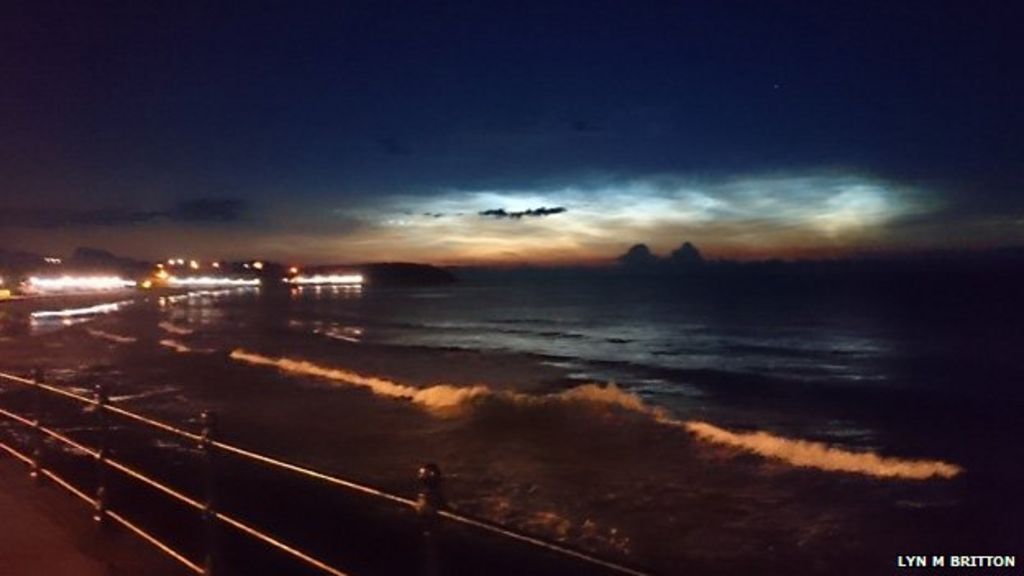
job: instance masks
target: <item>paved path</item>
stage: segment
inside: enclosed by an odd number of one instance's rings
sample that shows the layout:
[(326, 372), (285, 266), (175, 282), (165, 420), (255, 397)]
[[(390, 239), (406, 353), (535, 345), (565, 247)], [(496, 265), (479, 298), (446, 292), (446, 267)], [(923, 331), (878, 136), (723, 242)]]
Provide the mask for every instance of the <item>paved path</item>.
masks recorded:
[(122, 576), (142, 574), (149, 576), (180, 576), (187, 573), (173, 564), (154, 549), (121, 530), (113, 529), (101, 531), (94, 526), (87, 505), (55, 485), (38, 487), (33, 484), (24, 465), (5, 454), (0, 456), (0, 574), (7, 576)]

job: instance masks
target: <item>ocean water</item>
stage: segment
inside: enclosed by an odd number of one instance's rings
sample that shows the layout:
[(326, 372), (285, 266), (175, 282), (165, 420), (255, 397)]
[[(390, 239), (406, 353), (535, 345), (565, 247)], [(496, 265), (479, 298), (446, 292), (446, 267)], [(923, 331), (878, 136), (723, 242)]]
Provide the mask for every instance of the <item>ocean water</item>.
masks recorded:
[(1024, 379), (1022, 316), (1013, 287), (975, 276), (949, 280), (754, 275), (737, 279), (509, 272), (466, 275), (458, 285), (424, 288), (324, 288), (211, 291), (147, 296), (98, 313), (46, 318), (5, 311), (4, 368), (18, 370), (43, 362), (55, 380), (72, 387), (101, 378), (119, 392), (114, 401), (190, 423), (200, 408), (215, 407), (236, 441), (397, 491), (410, 491), (410, 471), (423, 460), (436, 461), (446, 473), (446, 493), (452, 507), (666, 574), (686, 566), (696, 573), (730, 573), (743, 568), (768, 573), (890, 573), (900, 554), (1005, 554), (1020, 551), (1021, 419)]

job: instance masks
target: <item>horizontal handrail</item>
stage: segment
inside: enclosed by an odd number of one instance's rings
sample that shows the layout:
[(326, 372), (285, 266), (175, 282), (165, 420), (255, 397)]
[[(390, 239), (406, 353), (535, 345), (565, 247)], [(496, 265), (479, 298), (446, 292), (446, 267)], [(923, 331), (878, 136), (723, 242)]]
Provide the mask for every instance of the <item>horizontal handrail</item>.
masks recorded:
[(450, 520), (529, 544), (571, 557), (579, 560), (598, 565), (611, 570), (634, 576), (648, 576), (644, 572), (599, 558), (530, 536), (512, 531), (499, 525), (465, 516), (446, 510), (439, 510), (435, 513)]
[(189, 432), (180, 428), (149, 418), (109, 404), (104, 404), (103, 408), (108, 411), (133, 420), (157, 429), (195, 441), (201, 440), (201, 435)]
[(0, 377), (12, 381), (24, 384), (38, 388), (63, 396), (88, 404), (96, 404), (94, 399), (41, 382), (5, 373), (0, 372)]
[(232, 517), (222, 513), (216, 513), (216, 517), (227, 524), (271, 546), (289, 554), (317, 568), (334, 576), (348, 576), (347, 574), (329, 565), (282, 542), (271, 536), (261, 532)]
[(26, 464), (30, 465), (34, 462), (30, 457), (14, 449), (5, 443), (0, 442), (0, 447), (11, 455), (20, 460)]
[[(350, 490), (386, 500), (419, 511), (421, 504), (415, 500), (256, 452), (198, 434), (95, 399), (90, 398), (38, 381), (0, 372), (0, 378), (54, 393), (110, 412), (162, 431), (250, 460)], [(441, 509), (434, 511), (437, 515), (451, 521), (524, 543), (614, 571), (633, 576), (646, 576), (645, 572), (591, 555), (587, 553), (512, 530), (485, 520), (474, 518), (449, 510)], [(342, 572), (232, 517), (216, 512), (214, 517), (331, 575), (346, 576)], [(205, 505), (142, 473), (114, 460), (103, 457), (102, 461), (118, 471), (135, 479), (194, 509), (203, 510)], [(91, 456), (99, 459), (99, 451), (88, 448), (32, 420), (0, 408), (0, 414), (30, 426)]]
[(111, 459), (105, 459), (105, 463), (111, 467), (136, 480), (141, 482), (194, 509), (202, 511), (205, 507), (205, 505), (194, 499), (187, 496), (182, 493), (123, 464)]
[(0, 414), (27, 426), (33, 426), (36, 424), (33, 420), (23, 417), (22, 416), (4, 409), (0, 407)]
[(211, 445), (225, 451), (282, 469), (366, 494), (378, 497), (407, 506), (415, 508), (417, 504), (416, 501), (361, 484), (343, 479), (308, 468), (254, 452), (218, 441), (212, 441)]
[(127, 529), (156, 547), (169, 556), (173, 558), (193, 572), (197, 574), (205, 574), (206, 572), (202, 567), (190, 560), (182, 554), (114, 511), (107, 511), (106, 514), (112, 519), (116, 521)]

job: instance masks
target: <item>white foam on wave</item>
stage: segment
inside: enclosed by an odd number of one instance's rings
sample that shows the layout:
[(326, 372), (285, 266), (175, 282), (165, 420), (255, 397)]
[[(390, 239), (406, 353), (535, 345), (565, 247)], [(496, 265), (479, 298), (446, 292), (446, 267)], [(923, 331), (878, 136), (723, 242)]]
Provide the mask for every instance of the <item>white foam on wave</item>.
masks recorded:
[(920, 480), (932, 478), (952, 478), (964, 471), (957, 465), (935, 460), (908, 459), (882, 456), (870, 451), (853, 451), (832, 446), (824, 443), (785, 437), (762, 431), (744, 432), (733, 432), (702, 421), (686, 421), (673, 418), (666, 409), (648, 404), (637, 395), (613, 385), (603, 386), (588, 384), (567, 390), (557, 395), (563, 400), (576, 400), (608, 404), (648, 415), (658, 423), (684, 429), (702, 441), (727, 446), (764, 457), (783, 461), (790, 465), (828, 471), (860, 474), (880, 478), (894, 478)]
[(94, 329), (87, 329), (87, 332), (91, 335), (98, 338), (121, 344), (135, 343), (138, 339), (134, 337), (120, 335)]
[(583, 402), (607, 405), (646, 415), (657, 423), (682, 429), (702, 441), (729, 447), (796, 466), (834, 472), (853, 473), (879, 478), (922, 480), (933, 478), (953, 478), (964, 471), (960, 466), (937, 460), (922, 460), (887, 457), (868, 451), (851, 451), (822, 443), (779, 436), (762, 431), (748, 432), (733, 432), (702, 421), (686, 421), (673, 418), (665, 408), (650, 405), (639, 396), (615, 385), (584, 384), (554, 394), (536, 395), (492, 389), (484, 385), (461, 387), (449, 384), (439, 384), (421, 388), (402, 384), (383, 378), (362, 375), (345, 369), (324, 367), (307, 361), (284, 358), (273, 358), (236, 348), (229, 356), (234, 360), (254, 365), (274, 367), (286, 372), (329, 379), (333, 381), (366, 388), (379, 395), (406, 399), (430, 409), (453, 409), (483, 398), (497, 398), (520, 404), (537, 405), (559, 402)]
[(381, 378), (363, 375), (343, 369), (323, 367), (310, 362), (285, 358), (272, 358), (236, 349), (229, 354), (232, 359), (254, 365), (273, 366), (283, 371), (322, 378), (370, 389), (373, 393), (384, 396), (406, 399), (429, 408), (454, 408), (470, 400), (491, 394), (490, 389), (485, 386), (460, 387), (448, 384), (439, 384), (424, 388), (405, 385)]
[(766, 457), (781, 460), (795, 466), (813, 468), (828, 471), (855, 473), (882, 478), (896, 478), (922, 480), (932, 478), (953, 478), (963, 471), (960, 466), (936, 460), (916, 460), (882, 456), (872, 452), (854, 452), (830, 446), (824, 443), (783, 437), (761, 431), (747, 432), (732, 432), (705, 422), (693, 421), (684, 423), (685, 428), (697, 437), (705, 441), (736, 448)]
[(170, 322), (165, 321), (159, 323), (157, 326), (166, 332), (177, 335), (188, 335), (193, 333), (193, 330), (186, 328), (178, 326)]

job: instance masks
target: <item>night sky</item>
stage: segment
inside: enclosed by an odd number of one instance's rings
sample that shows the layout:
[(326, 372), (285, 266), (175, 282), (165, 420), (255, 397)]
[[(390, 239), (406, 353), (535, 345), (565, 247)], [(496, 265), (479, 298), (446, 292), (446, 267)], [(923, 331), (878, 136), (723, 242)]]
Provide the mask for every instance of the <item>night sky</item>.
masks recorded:
[(712, 258), (814, 257), (1024, 244), (1023, 15), (1014, 2), (599, 2), (330, 2), (329, 3), (117, 2), (4, 3), (0, 21), (0, 248), (64, 254), (83, 244), (141, 258), (262, 256), (300, 263), (393, 260), (445, 263), (607, 263), (639, 241), (663, 254), (689, 239)]

